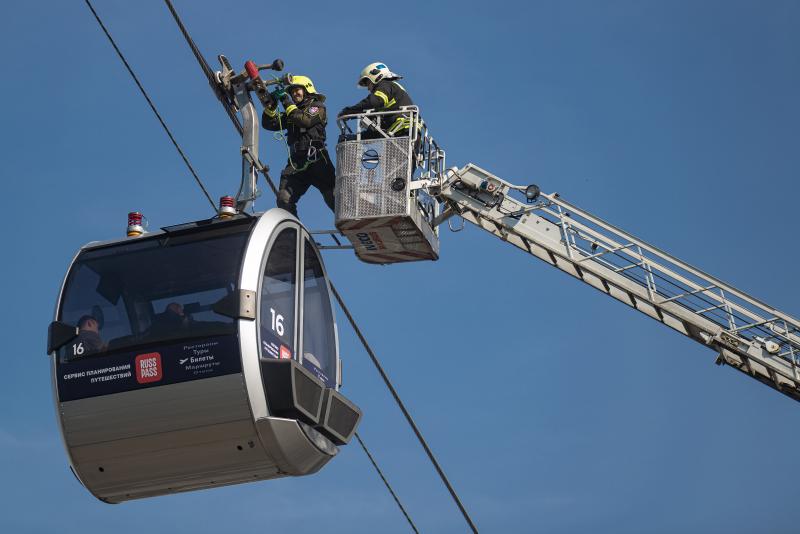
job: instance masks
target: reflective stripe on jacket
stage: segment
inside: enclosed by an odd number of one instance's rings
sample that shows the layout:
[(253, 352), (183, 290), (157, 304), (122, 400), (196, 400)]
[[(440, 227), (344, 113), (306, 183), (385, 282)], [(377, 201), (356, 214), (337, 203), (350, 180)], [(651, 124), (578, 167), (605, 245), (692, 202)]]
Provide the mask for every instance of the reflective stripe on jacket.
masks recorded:
[[(393, 80), (383, 80), (375, 86), (370, 94), (355, 105), (343, 109), (341, 114), (352, 114), (361, 113), (367, 110), (388, 111), (402, 107), (415, 105), (401, 84)], [(380, 115), (382, 129), (391, 135), (397, 135), (410, 126), (410, 119), (407, 115), (399, 114)]]
[(266, 130), (277, 131), (282, 127), (287, 132), (287, 141), (293, 156), (305, 158), (311, 145), (318, 149), (325, 149), (327, 116), (325, 105), (325, 96), (320, 94), (310, 94), (300, 105), (291, 104), (283, 112), (265, 107), (262, 116), (262, 125)]

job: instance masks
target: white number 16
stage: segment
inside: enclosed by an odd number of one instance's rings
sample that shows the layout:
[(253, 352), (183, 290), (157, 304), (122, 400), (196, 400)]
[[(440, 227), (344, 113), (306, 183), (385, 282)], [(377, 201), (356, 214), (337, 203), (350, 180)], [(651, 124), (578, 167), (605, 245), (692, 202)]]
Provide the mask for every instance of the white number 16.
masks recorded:
[(272, 308), (270, 308), (271, 316), (271, 326), (272, 330), (276, 332), (280, 336), (284, 336), (284, 323), (283, 325), (284, 317), (280, 314), (276, 314), (276, 311)]

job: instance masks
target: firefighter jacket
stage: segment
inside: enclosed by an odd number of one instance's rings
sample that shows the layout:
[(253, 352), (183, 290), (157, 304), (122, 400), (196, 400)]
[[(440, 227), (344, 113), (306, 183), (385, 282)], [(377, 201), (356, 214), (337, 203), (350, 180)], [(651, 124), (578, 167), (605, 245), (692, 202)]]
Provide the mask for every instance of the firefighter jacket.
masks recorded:
[(281, 129), (287, 130), (287, 143), (290, 149), (292, 159), (297, 162), (307, 160), (311, 146), (318, 150), (325, 150), (326, 134), (325, 129), (327, 122), (325, 103), (325, 96), (320, 94), (310, 94), (299, 104), (290, 103), (283, 112), (265, 106), (262, 116), (262, 125), (266, 130), (277, 131)]
[[(368, 96), (356, 104), (345, 108), (341, 111), (340, 115), (361, 113), (367, 110), (386, 111), (414, 105), (413, 101), (403, 87), (396, 80), (382, 80), (376, 85)], [(383, 129), (391, 135), (408, 135), (405, 131), (409, 128), (411, 119), (407, 114), (398, 113), (381, 116), (381, 124)]]

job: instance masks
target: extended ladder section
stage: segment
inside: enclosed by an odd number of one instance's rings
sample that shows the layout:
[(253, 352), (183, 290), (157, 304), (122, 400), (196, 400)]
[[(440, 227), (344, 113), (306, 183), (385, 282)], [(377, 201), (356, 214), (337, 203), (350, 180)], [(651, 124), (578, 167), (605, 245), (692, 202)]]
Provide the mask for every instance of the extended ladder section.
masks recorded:
[(451, 172), (442, 183), (440, 197), (448, 206), (445, 216), (455, 214), (610, 296), (712, 349), (719, 354), (716, 363), (729, 365), (800, 402), (800, 371), (797, 364), (800, 351), (800, 323), (795, 319), (561, 199), (558, 194), (540, 194), (535, 186), (527, 188), (511, 184), (470, 163), (460, 170)]

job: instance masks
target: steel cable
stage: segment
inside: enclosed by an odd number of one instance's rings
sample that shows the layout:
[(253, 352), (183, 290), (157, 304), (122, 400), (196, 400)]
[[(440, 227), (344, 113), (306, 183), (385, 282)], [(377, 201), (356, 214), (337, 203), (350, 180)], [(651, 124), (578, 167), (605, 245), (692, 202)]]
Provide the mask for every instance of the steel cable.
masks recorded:
[[(231, 119), (239, 134), (243, 135), (243, 128), (238, 118), (228, 102), (226, 97), (222, 94), (218, 87), (215, 74), (211, 69), (204, 57), (197, 46), (194, 42), (173, 5), (170, 0), (164, 0), (176, 23), (204, 73), (214, 93)], [(256, 169), (263, 175), (274, 195), (278, 196), (278, 190), (269, 175), (269, 167), (259, 160), (256, 163)]]
[(103, 31), (144, 97), (171, 141), (191, 173), (207, 199), (215, 213), (217, 212), (217, 207), (204, 185), (183, 151), (178, 144), (170, 130), (136, 75), (92, 5), (90, 0), (84, 0), (90, 10)]
[[(479, 532), (454, 489), (388, 377), (374, 352), (357, 325), (336, 288), (331, 283), (331, 288), (339, 304), (390, 392), (398, 405), (447, 489), (473, 532)], [(173, 144), (179, 152), (216, 212), (216, 206), (185, 155), (179, 146), (144, 89), (93, 7), (89, 0), (84, 0), (106, 35), (164, 128)], [(210, 83), (215, 88), (213, 75), (207, 63), (192, 40), (170, 0), (164, 0)], [(358, 441), (414, 531), (419, 532), (375, 461), (358, 435)], [(225, 100), (221, 98), (215, 89), (215, 93), (223, 104), (237, 129), (241, 134), (241, 125)], [(276, 196), (278, 192), (267, 173), (268, 168), (259, 161), (256, 165), (265, 177)]]
[(473, 532), (477, 534), (478, 531), (467, 511), (431, 450), (387, 375), (374, 352), (362, 333), (344, 302), (341, 296), (332, 283), (331, 288), (335, 297), (348, 319), (350, 323), (384, 382), (417, 438), (444, 484)]
[(371, 463), (390, 493), (411, 527), (416, 534), (420, 534), (414, 523), (407, 512), (376, 462), (359, 435), (356, 431), (355, 436)]

